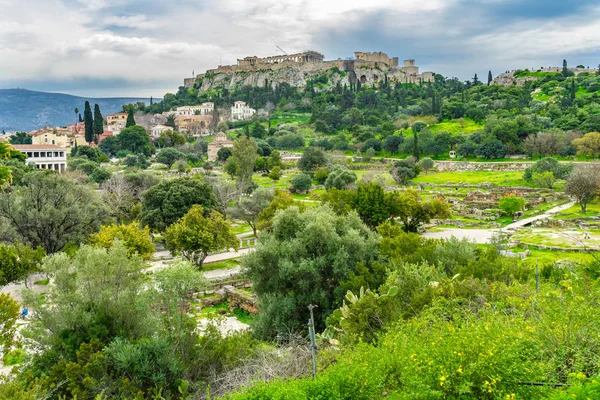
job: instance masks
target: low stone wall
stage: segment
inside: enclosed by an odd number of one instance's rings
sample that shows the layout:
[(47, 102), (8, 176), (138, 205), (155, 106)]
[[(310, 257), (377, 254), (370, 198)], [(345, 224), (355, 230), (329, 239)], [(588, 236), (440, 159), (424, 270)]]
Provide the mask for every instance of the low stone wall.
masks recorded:
[(530, 166), (535, 162), (479, 162), (457, 161), (436, 161), (435, 165), (439, 172), (450, 172), (473, 171), (523, 171)]

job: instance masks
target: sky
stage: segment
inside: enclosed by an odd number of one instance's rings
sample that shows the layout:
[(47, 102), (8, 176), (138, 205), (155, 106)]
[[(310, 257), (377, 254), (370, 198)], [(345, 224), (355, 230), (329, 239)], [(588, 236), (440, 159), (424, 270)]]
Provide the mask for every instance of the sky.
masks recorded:
[(466, 80), (476, 73), (485, 80), (490, 69), (494, 76), (507, 70), (561, 65), (566, 58), (570, 65), (598, 66), (600, 62), (600, 2), (596, 0), (362, 0), (84, 0), (0, 0), (0, 88), (22, 88), (95, 97), (124, 96), (161, 97), (168, 92), (174, 93), (185, 78), (220, 65), (236, 64), (236, 59), (253, 54), (260, 57), (282, 54), (277, 45), (289, 54), (310, 49), (323, 53), (326, 59), (349, 58), (356, 51), (382, 51), (402, 59), (414, 58), (420, 69)]

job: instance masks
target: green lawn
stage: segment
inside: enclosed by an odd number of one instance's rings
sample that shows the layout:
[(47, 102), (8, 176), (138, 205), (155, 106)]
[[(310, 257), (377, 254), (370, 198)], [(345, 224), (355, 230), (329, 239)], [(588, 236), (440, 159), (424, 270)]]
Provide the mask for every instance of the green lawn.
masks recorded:
[(556, 215), (556, 219), (566, 220), (580, 218), (586, 218), (598, 216), (600, 213), (600, 201), (597, 200), (588, 204), (585, 213), (582, 213), (580, 205), (576, 204), (570, 208), (561, 212)]
[(239, 258), (235, 258), (237, 259), (231, 259), (223, 261), (205, 264), (203, 264), (202, 270), (205, 271), (211, 271), (221, 269), (227, 269), (236, 267), (241, 265)]
[(487, 182), (499, 186), (529, 186), (527, 182), (522, 178), (523, 172), (505, 172), (483, 171), (467, 172), (431, 172), (427, 174), (422, 174), (413, 180), (414, 183), (453, 184), (481, 184)]

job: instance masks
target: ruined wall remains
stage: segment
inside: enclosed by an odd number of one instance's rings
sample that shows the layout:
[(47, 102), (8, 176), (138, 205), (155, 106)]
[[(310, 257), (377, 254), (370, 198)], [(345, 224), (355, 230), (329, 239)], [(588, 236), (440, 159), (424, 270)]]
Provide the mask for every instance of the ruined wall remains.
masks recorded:
[(220, 66), (214, 69), (210, 69), (194, 78), (188, 78), (184, 80), (185, 87), (191, 88), (197, 81), (201, 80), (199, 90), (203, 92), (211, 89), (222, 88), (233, 90), (241, 86), (262, 86), (266, 82), (273, 86), (284, 82), (296, 87), (305, 86), (308, 81), (320, 74), (328, 74), (332, 85), (340, 84), (349, 86), (359, 80), (363, 84), (372, 84), (382, 81), (387, 76), (389, 81), (400, 83), (418, 83), (422, 81), (433, 81), (433, 73), (429, 72), (419, 74), (418, 67), (414, 65), (414, 60), (405, 60), (403, 66), (399, 66), (398, 57), (390, 58), (387, 54), (380, 52), (355, 52), (356, 59), (323, 61), (323, 55), (316, 52), (309, 51), (290, 55), (260, 58), (256, 57), (247, 57), (238, 61), (238, 65)]

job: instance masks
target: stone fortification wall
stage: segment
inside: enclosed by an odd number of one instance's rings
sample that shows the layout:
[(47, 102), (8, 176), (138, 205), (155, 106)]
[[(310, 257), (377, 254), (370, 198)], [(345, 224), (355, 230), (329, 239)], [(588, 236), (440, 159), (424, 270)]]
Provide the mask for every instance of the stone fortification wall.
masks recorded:
[[(374, 84), (383, 80), (386, 74), (391, 82), (404, 83), (419, 83), (420, 80), (427, 81), (433, 81), (433, 73), (428, 72), (423, 74), (418, 74), (418, 67), (414, 65), (414, 60), (409, 60), (402, 66), (398, 66), (398, 57), (390, 58), (384, 52), (370, 53), (356, 52), (356, 60), (308, 61), (297, 61), (299, 55), (290, 55), (291, 59), (283, 62), (268, 63), (258, 62), (256, 57), (248, 57), (239, 65), (229, 65), (207, 70), (206, 73), (198, 75), (194, 78), (188, 78), (184, 80), (184, 85), (189, 88), (193, 86), (198, 80), (203, 80), (199, 89), (202, 92), (217, 88), (226, 88), (231, 90), (244, 85), (261, 86), (267, 81), (274, 86), (279, 83), (287, 83), (295, 87), (305, 86), (307, 82), (316, 75), (325, 73), (330, 75), (330, 84), (335, 85), (339, 83), (345, 85), (355, 84), (358, 79), (363, 84)], [(336, 68), (342, 73), (335, 73), (330, 70)], [(299, 53), (300, 56), (309, 53)], [(250, 65), (250, 59), (255, 60)]]

